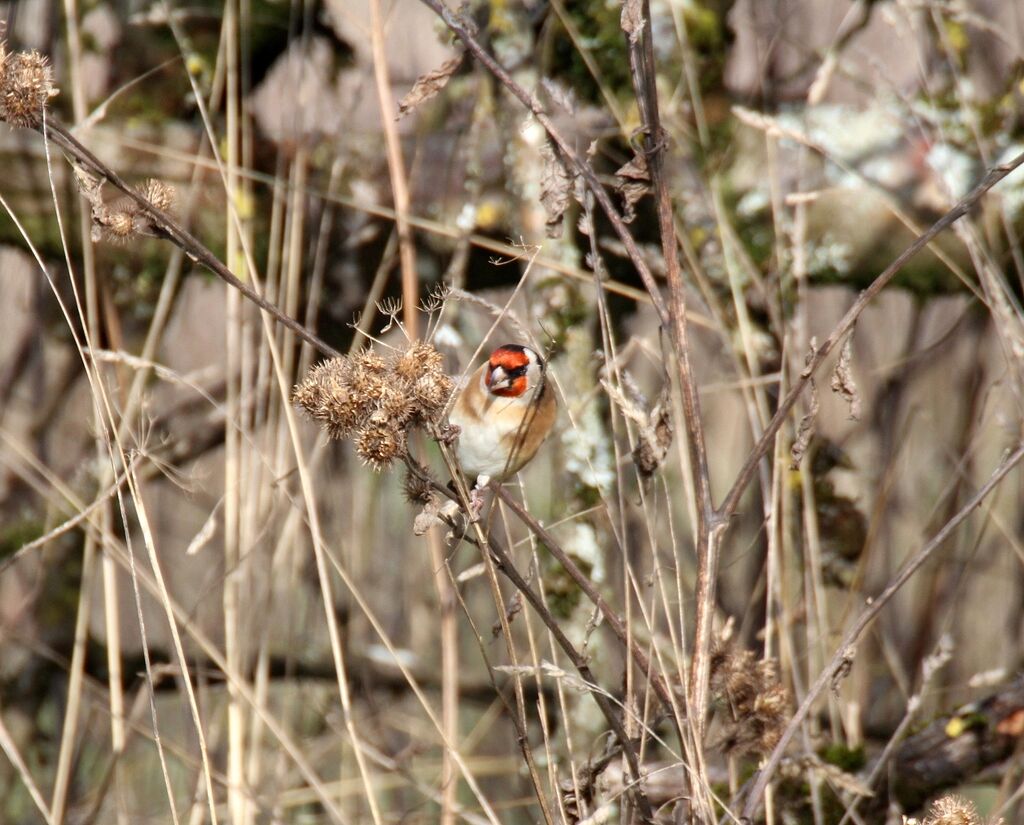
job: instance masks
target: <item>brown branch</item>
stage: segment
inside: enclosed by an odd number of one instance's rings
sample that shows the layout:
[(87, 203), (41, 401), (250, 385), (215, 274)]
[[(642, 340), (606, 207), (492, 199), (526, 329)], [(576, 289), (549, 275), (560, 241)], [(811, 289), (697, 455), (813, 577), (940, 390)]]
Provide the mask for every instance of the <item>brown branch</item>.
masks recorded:
[(983, 501), (986, 497), (1024, 457), (1024, 445), (1020, 445), (1003, 460), (980, 490), (950, 519), (922, 549), (905, 563), (899, 572), (876, 599), (870, 600), (845, 636), (829, 664), (825, 667), (807, 693), (766, 763), (760, 771), (744, 803), (743, 816), (752, 820), (758, 809), (764, 792), (785, 750), (817, 699), (829, 684), (851, 665), (855, 651), (854, 647), (863, 633), (884, 607), (957, 528)]
[[(877, 794), (872, 800), (880, 803), (888, 797), (895, 798), (904, 811), (916, 811), (931, 797), (942, 791), (960, 786), (989, 767), (1005, 760), (1024, 743), (1024, 678), (1019, 678), (979, 702), (973, 702), (934, 721), (921, 731), (910, 737), (896, 750), (888, 773), (890, 777), (889, 794)], [(870, 817), (881, 805), (869, 805), (865, 816)]]
[(590, 669), (586, 659), (575, 647), (565, 634), (539, 594), (532, 588), (515, 567), (504, 548), (489, 538), (488, 549), (496, 567), (523, 595), (551, 633), (556, 642), (570, 660), (582, 679), (587, 683), (588, 691), (595, 701), (622, 747), (632, 776), (636, 782), (635, 797), (642, 821), (649, 823), (653, 822), (654, 816), (650, 803), (640, 787), (639, 782), (642, 775), (639, 769), (639, 762), (633, 742), (628, 736), (620, 718), (608, 697)]
[(697, 492), (697, 562), (695, 637), (689, 684), (690, 715), (695, 725), (695, 736), (698, 742), (702, 739), (706, 712), (712, 623), (714, 615), (721, 535), (720, 522), (712, 501), (710, 474), (698, 394), (689, 356), (685, 290), (680, 268), (673, 207), (664, 168), (666, 137), (661, 127), (656, 80), (649, 0), (641, 3), (642, 25), (639, 38), (626, 33), (632, 79), (643, 127), (643, 150), (654, 191), (669, 293), (670, 331), (679, 371), (679, 380), (694, 487)]
[(251, 286), (238, 278), (203, 244), (169, 215), (128, 184), (74, 137), (63, 125), (48, 114), (46, 121), (38, 128), (44, 137), (57, 145), (78, 164), (125, 194), (147, 215), (158, 234), (181, 248), (190, 259), (204, 266), (266, 312), (275, 320), (326, 355), (337, 357), (340, 353), (301, 324), (284, 313)]

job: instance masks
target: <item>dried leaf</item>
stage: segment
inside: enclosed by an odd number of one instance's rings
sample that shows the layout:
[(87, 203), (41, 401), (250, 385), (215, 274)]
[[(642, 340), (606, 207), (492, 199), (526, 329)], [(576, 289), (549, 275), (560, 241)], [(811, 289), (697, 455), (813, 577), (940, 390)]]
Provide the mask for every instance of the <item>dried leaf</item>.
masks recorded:
[(415, 536), (424, 536), (432, 527), (442, 525), (444, 522), (441, 517), (444, 503), (448, 500), (443, 501), (436, 496), (432, 496), (419, 513), (414, 517), (413, 531)]
[[(510, 626), (515, 618), (523, 609), (523, 601), (521, 592), (517, 591), (509, 601), (506, 611), (506, 619)], [(496, 621), (492, 626), (492, 635), (495, 639), (502, 633), (502, 625), (500, 621)]]
[(650, 410), (646, 410), (646, 401), (632, 382), (629, 374), (624, 372), (623, 377), (624, 392), (607, 381), (601, 381), (610, 398), (618, 405), (624, 417), (634, 422), (638, 428), (637, 442), (632, 453), (633, 460), (642, 478), (646, 479), (653, 475), (664, 461), (673, 440), (674, 431), (670, 415), (670, 384), (666, 381), (655, 405)]
[(573, 178), (554, 149), (548, 144), (542, 150), (544, 164), (541, 181), (541, 191), (540, 200), (546, 214), (546, 235), (550, 238), (560, 238), (563, 230), (563, 216), (570, 203), (573, 184)]
[(632, 222), (636, 215), (635, 210), (635, 204), (650, 191), (650, 178), (645, 156), (638, 153), (627, 163), (616, 172), (617, 181), (616, 188), (623, 200), (623, 219), (626, 224)]
[(839, 358), (831, 378), (830, 386), (831, 390), (841, 396), (848, 405), (850, 419), (858, 420), (861, 412), (861, 399), (851, 370), (852, 350), (852, 333), (846, 340), (841, 350)]
[(811, 771), (827, 781), (834, 787), (855, 796), (870, 798), (875, 795), (871, 789), (857, 777), (844, 771), (837, 766), (824, 762), (817, 758), (813, 758), (806, 761), (806, 767)]
[(395, 120), (400, 119), (424, 102), (434, 97), (443, 89), (462, 63), (464, 53), (461, 53), (446, 61), (438, 68), (419, 77), (412, 88), (399, 103), (399, 113)]
[(791, 450), (791, 469), (796, 470), (807, 450), (814, 434), (816, 418), (819, 410), (819, 400), (815, 381), (811, 378), (810, 383), (810, 403), (808, 412), (802, 417), (798, 427), (797, 435)]
[(653, 475), (665, 460), (672, 442), (674, 433), (670, 413), (670, 385), (666, 382), (658, 401), (650, 413), (648, 426), (641, 429), (638, 438), (638, 442), (633, 452), (634, 461), (641, 476), (647, 478)]
[(622, 29), (628, 36), (631, 44), (635, 45), (639, 39), (642, 33), (644, 24), (644, 19), (642, 14), (643, 6), (642, 0), (625, 0), (620, 17), (620, 24)]
[(830, 681), (830, 689), (833, 694), (838, 697), (841, 683), (848, 676), (852, 669), (852, 665), (856, 654), (856, 648), (853, 644), (843, 649), (841, 661)]

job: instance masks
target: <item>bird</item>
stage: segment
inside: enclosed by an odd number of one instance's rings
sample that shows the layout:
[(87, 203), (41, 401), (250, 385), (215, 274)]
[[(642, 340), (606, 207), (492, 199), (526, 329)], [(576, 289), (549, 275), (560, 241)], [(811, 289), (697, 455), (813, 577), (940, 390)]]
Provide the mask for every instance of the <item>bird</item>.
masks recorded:
[(492, 480), (503, 481), (515, 474), (532, 459), (551, 431), (557, 416), (557, 401), (547, 376), (545, 360), (531, 347), (515, 344), (505, 344), (494, 350), (487, 361), (472, 374), (458, 396), (449, 415), (449, 423), (459, 427), (457, 457), (464, 473), (475, 482), (474, 493), (478, 494)]

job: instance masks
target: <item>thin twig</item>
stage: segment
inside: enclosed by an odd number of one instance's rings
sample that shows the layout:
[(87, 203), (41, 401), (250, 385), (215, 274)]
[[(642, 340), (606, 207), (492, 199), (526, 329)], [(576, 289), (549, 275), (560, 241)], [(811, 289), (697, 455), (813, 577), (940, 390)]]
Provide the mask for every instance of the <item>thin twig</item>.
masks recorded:
[[(371, 39), (374, 73), (381, 113), (381, 123), (385, 138), (385, 145), (395, 208), (395, 225), (398, 238), (403, 302), (403, 318), (408, 336), (415, 341), (418, 337), (418, 281), (414, 241), (408, 218), (410, 202), (409, 185), (400, 141), (394, 117), (395, 108), (388, 71), (388, 66), (384, 38), (384, 23), (381, 12), (381, 0), (370, 0)], [(442, 818), (445, 823), (449, 821), (451, 812), (446, 810)]]
[(493, 485), (496, 496), (513, 511), (546, 547), (600, 612), (608, 625), (649, 681), (654, 691), (669, 713), (673, 715), (673, 706), (668, 687), (640, 646), (634, 641), (622, 618), (610, 606), (590, 579), (582, 572), (547, 529), (536, 520), (503, 486)]
[(231, 285), (278, 322), (326, 355), (337, 357), (340, 353), (298, 322), (286, 315), (251, 286), (238, 278), (203, 244), (168, 214), (157, 207), (127, 183), (74, 137), (68, 129), (54, 118), (48, 117), (46, 123), (46, 136), (76, 162), (131, 198), (152, 221), (153, 225), (165, 238), (181, 248), (190, 259), (204, 266), (227, 283)]

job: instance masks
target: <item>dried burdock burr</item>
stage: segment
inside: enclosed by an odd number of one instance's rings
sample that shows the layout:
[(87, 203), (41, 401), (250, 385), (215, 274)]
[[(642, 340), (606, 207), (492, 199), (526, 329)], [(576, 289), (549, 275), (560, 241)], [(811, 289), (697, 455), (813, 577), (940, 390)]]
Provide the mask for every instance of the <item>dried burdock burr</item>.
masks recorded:
[(372, 350), (330, 360), (313, 367), (293, 394), (293, 401), (323, 426), (332, 438), (352, 438), (357, 455), (376, 471), (386, 469), (394, 460), (406, 458), (409, 432), (414, 428), (437, 424), (454, 386), (451, 379), (443, 370), (443, 357), (432, 345), (415, 341), (403, 352), (382, 355)]
[(9, 53), (6, 48), (6, 42), (0, 40), (0, 119), (14, 126), (38, 129), (42, 121), (43, 111), (49, 100), (59, 93), (53, 82), (52, 69), (46, 57), (37, 51)]

